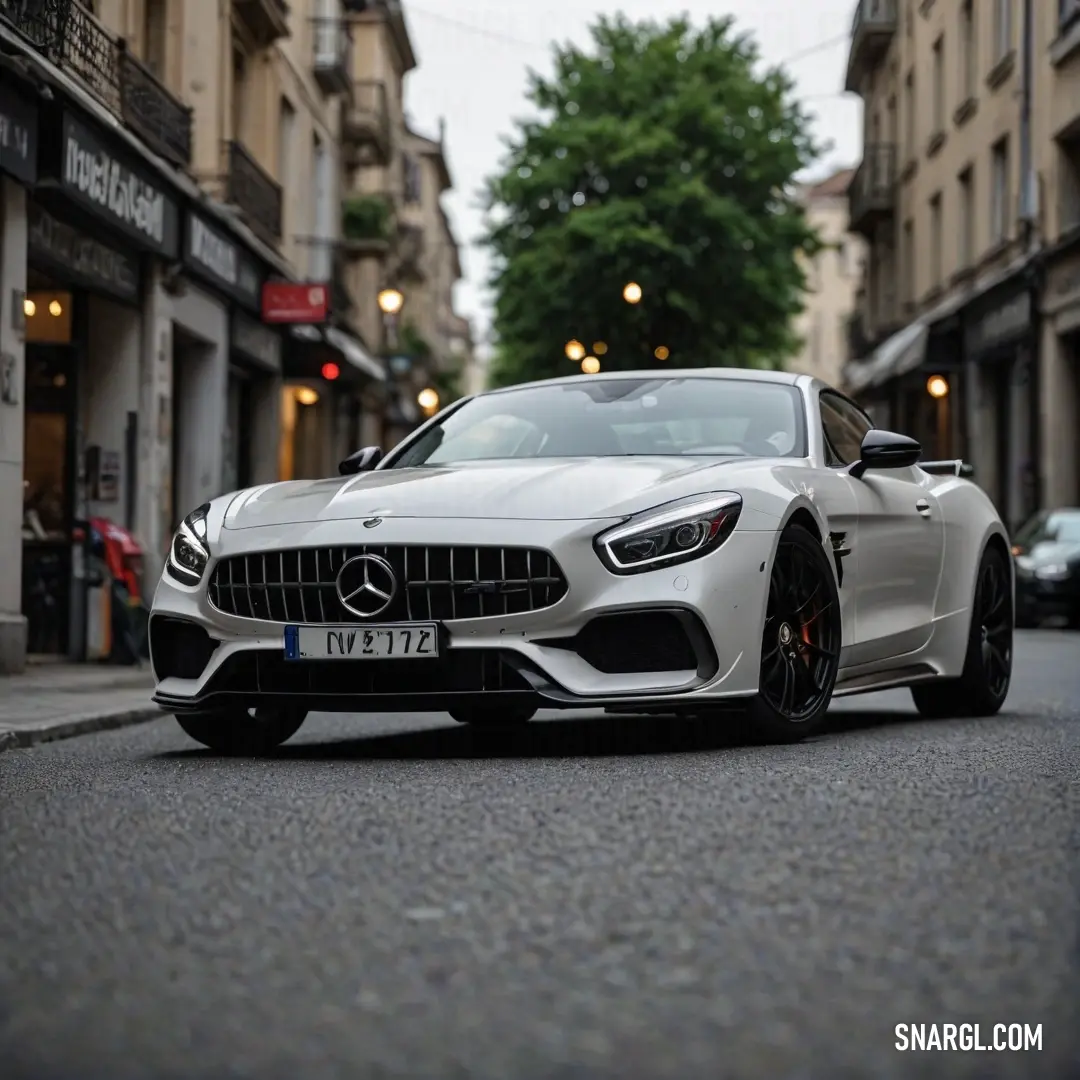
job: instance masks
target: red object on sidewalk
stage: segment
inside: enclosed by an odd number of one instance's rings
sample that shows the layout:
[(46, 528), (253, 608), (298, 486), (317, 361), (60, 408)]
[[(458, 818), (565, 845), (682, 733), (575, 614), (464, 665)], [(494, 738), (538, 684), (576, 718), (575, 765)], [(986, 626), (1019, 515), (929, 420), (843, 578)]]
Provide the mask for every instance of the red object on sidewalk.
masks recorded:
[(262, 290), (262, 317), (264, 323), (281, 324), (308, 324), (325, 322), (329, 313), (329, 288), (324, 284), (266, 282)]
[(141, 601), (141, 581), (143, 566), (143, 553), (142, 548), (129, 531), (104, 518), (91, 518), (89, 524), (102, 538), (105, 562), (111, 576), (124, 584), (133, 602)]

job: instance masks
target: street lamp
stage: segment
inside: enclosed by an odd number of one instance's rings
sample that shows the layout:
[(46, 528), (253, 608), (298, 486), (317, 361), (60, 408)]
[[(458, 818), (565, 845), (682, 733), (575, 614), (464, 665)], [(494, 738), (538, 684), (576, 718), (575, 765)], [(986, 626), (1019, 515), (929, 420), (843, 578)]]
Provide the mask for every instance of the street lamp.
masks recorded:
[(384, 315), (393, 316), (399, 314), (404, 304), (404, 296), (400, 291), (394, 288), (385, 288), (378, 295), (378, 304), (380, 309)]
[(438, 392), (434, 389), (429, 387), (420, 391), (417, 397), (417, 403), (426, 415), (430, 417), (437, 411), (440, 400)]
[(580, 361), (585, 355), (585, 348), (582, 343), (575, 339), (568, 342), (565, 347), (565, 354), (569, 360), (576, 362)]
[(928, 394), (937, 401), (937, 433), (938, 453), (941, 458), (945, 459), (949, 457), (950, 430), (948, 400), (950, 389), (947, 379), (940, 375), (932, 375), (927, 379), (926, 387)]
[(627, 303), (634, 304), (638, 303), (642, 297), (642, 291), (641, 286), (634, 282), (630, 282), (624, 287), (622, 295), (624, 299)]
[(581, 363), (581, 369), (584, 374), (594, 374), (599, 372), (600, 368), (600, 361), (594, 356), (586, 356)]

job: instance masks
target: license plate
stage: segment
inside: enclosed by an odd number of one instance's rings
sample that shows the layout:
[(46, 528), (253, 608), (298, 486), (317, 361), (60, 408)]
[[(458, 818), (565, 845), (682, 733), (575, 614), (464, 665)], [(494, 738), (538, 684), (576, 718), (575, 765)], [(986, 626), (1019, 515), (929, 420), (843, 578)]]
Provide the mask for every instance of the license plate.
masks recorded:
[(286, 660), (358, 660), (432, 658), (438, 657), (438, 629), (436, 623), (410, 623), (406, 624), (351, 626), (286, 626), (284, 640)]

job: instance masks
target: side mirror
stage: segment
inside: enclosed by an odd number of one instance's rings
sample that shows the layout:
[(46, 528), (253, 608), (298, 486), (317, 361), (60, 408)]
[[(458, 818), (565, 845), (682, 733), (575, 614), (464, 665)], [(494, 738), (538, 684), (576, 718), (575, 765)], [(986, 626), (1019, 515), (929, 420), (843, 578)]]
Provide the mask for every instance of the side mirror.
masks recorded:
[(921, 446), (917, 441), (906, 436), (884, 430), (870, 429), (863, 438), (860, 451), (860, 460), (850, 468), (850, 475), (859, 479), (868, 469), (896, 469), (909, 467), (915, 465), (921, 456)]
[(373, 470), (381, 460), (383, 456), (381, 448), (376, 446), (372, 446), (358, 450), (339, 463), (339, 473), (344, 476), (353, 475), (363, 472)]

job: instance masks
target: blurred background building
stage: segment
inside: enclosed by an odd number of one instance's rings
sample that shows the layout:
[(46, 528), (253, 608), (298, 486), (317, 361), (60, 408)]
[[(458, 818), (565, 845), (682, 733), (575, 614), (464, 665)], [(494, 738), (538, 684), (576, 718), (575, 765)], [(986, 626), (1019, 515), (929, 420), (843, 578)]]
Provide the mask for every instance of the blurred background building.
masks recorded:
[(1039, 507), (1080, 503), (1077, 331), (1080, 323), (1080, 3), (1074, 0), (861, 0), (855, 8), (845, 86), (864, 100), (864, 153), (849, 194), (851, 228), (866, 239), (867, 255), (857, 311), (858, 328), (843, 383), (872, 410), (877, 423), (913, 433), (934, 457), (963, 455), (1012, 529)]
[(848, 343), (865, 254), (864, 240), (849, 229), (848, 190), (855, 170), (843, 169), (819, 182), (806, 185), (800, 193), (809, 223), (817, 233), (824, 247), (804, 267), (807, 290), (804, 309), (795, 322), (795, 330), (803, 344), (801, 350), (787, 365), (790, 370), (815, 376), (832, 385), (840, 384), (843, 365), (849, 350)]
[(48, 0), (0, 0), (0, 537), (7, 572), (0, 583), (0, 671), (20, 670), (27, 652), (81, 658), (95, 654), (82, 523), (101, 518), (129, 530), (142, 548), (147, 588), (155, 581), (174, 529), (186, 512), (217, 494), (252, 484), (335, 474), (338, 460), (358, 447), (401, 437), (471, 379), (472, 347), (469, 325), (453, 311), (453, 285), (461, 276), (457, 244), (439, 199), (451, 184), (442, 131), (435, 140), (410, 131), (405, 112), (405, 76), (417, 66), (402, 5), (395, 0)]

